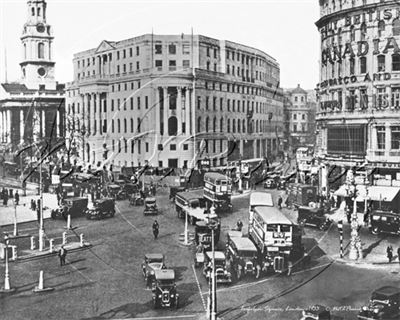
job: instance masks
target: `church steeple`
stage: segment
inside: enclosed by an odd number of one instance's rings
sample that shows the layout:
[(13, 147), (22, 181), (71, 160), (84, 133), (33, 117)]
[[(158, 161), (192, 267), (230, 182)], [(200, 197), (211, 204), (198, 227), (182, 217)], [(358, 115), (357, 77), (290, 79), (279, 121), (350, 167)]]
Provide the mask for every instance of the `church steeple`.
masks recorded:
[(55, 62), (53, 62), (52, 47), (53, 38), (51, 26), (46, 23), (46, 9), (47, 5), (45, 0), (29, 0), (27, 3), (27, 20), (24, 25), (21, 38), (22, 44), (23, 58), (20, 64), (22, 73), (22, 81), (29, 89), (39, 89), (39, 85), (45, 85), (45, 89), (56, 89), (56, 83), (54, 77), (54, 70)]

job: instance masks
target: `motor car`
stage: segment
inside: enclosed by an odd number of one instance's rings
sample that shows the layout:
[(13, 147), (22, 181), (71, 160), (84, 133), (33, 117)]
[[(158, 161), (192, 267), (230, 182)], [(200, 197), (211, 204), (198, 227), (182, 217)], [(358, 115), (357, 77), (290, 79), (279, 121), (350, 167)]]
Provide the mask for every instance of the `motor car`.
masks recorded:
[(142, 271), (144, 278), (147, 287), (152, 287), (153, 284), (155, 280), (155, 272), (156, 270), (167, 269), (167, 268), (165, 264), (165, 257), (163, 254), (157, 253), (147, 253), (149, 254), (145, 254), (143, 263), (142, 264)]
[[(227, 267), (227, 261), (224, 252), (220, 251), (214, 251), (215, 268), (216, 282), (219, 283), (232, 283), (232, 278), (231, 273)], [(212, 271), (212, 267), (213, 251), (205, 251), (204, 256), (204, 260), (203, 275), (209, 280)]]
[(384, 286), (372, 292), (371, 298), (368, 305), (362, 307), (358, 314), (357, 318), (366, 320), (367, 319), (399, 319), (400, 315), (400, 288), (392, 286)]
[(144, 215), (157, 215), (158, 213), (158, 208), (156, 202), (156, 198), (152, 197), (148, 197), (144, 199)]
[(329, 308), (319, 305), (313, 305), (315, 306), (310, 306), (309, 308), (302, 311), (302, 316), (299, 320), (329, 320), (334, 319), (331, 317), (331, 313), (329, 309)]
[(264, 188), (273, 189), (277, 187), (277, 182), (275, 177), (270, 177), (266, 179), (264, 183)]
[(165, 307), (173, 307), (178, 308), (179, 304), (179, 295), (177, 291), (175, 280), (175, 274), (174, 270), (170, 269), (163, 269), (159, 270), (155, 270), (154, 275), (155, 283), (152, 290), (153, 294), (153, 302), (154, 308)]
[(144, 203), (144, 199), (139, 191), (137, 191), (129, 196), (129, 204), (134, 206), (143, 205)]
[(400, 216), (396, 213), (378, 210), (372, 210), (370, 217), (370, 231), (376, 235), (382, 233), (386, 233), (400, 235)]
[(250, 239), (246, 237), (230, 236), (227, 245), (226, 255), (231, 263), (232, 273), (234, 273), (236, 280), (240, 280), (243, 276), (249, 274), (254, 275), (258, 279), (261, 273), (261, 266), (258, 262), (258, 251), (255, 245)]
[(332, 223), (332, 222), (329, 218), (325, 216), (323, 208), (315, 208), (307, 206), (299, 206), (298, 209), (298, 220), (297, 218), (298, 223), (302, 225), (313, 226), (318, 228), (321, 230), (327, 230)]
[(87, 209), (85, 214), (87, 219), (102, 219), (108, 217), (113, 217), (115, 214), (115, 202), (113, 198), (101, 198), (103, 199), (95, 200), (93, 203), (93, 207), (89, 209)]
[(169, 199), (172, 201), (175, 201), (175, 195), (180, 192), (184, 192), (186, 189), (185, 187), (181, 186), (171, 186), (170, 189)]
[(116, 184), (111, 184), (107, 186), (107, 190), (109, 195), (109, 197), (111, 197), (115, 199), (118, 199), (118, 194), (119, 194), (121, 190), (121, 186)]
[(88, 202), (88, 198), (82, 197), (76, 197), (74, 198), (68, 198), (64, 199), (63, 204), (61, 205), (57, 208), (52, 210), (51, 213), (51, 217), (54, 219), (67, 219), (68, 215), (72, 216), (70, 218), (84, 216), (85, 213), (87, 209)]

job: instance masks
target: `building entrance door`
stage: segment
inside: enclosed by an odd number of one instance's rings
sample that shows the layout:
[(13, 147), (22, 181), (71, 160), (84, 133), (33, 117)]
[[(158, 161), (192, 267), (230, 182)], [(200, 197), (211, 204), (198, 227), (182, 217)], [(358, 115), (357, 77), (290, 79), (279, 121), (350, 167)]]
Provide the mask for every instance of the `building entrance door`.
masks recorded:
[(168, 167), (171, 168), (178, 168), (178, 159), (168, 159)]

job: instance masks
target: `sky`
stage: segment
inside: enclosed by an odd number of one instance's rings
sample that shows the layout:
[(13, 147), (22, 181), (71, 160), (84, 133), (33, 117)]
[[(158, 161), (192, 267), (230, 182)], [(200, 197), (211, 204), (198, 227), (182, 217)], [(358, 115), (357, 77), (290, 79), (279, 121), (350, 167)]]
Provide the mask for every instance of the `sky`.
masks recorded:
[[(294, 88), (299, 84), (305, 89), (313, 89), (318, 82), (319, 72), (318, 68), (319, 50), (319, 34), (315, 24), (319, 17), (318, 0), (152, 0), (47, 0), (47, 23), (52, 26), (54, 35), (53, 52), (56, 68), (55, 72), (57, 81), (64, 84), (73, 80), (72, 58), (74, 53), (95, 48), (104, 40), (118, 41), (153, 32), (157, 34), (190, 34), (193, 27), (193, 34), (202, 34), (213, 38), (229, 40), (260, 49), (275, 58), (281, 66), (281, 88)], [(20, 38), (26, 18), (27, 0), (0, 0), (0, 80), (4, 82), (6, 71), (8, 82), (20, 79), (20, 63), (22, 59), (22, 52)]]

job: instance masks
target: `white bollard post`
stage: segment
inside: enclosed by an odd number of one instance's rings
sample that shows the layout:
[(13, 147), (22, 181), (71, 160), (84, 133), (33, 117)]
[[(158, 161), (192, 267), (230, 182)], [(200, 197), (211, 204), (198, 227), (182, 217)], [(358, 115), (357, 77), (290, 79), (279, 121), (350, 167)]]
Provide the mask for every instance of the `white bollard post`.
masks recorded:
[(80, 234), (80, 247), (84, 247), (84, 238), (83, 234)]
[(54, 250), (54, 239), (50, 239), (49, 242), (49, 251), (51, 254)]
[(18, 258), (17, 250), (17, 246), (16, 245), (12, 245), (14, 246), (11, 246), (12, 250), (12, 259), (10, 260), (16, 261)]
[(69, 214), (67, 217), (67, 230), (71, 230), (71, 217)]
[(55, 289), (50, 287), (45, 288), (44, 285), (44, 277), (43, 272), (41, 269), (39, 276), (39, 282), (38, 286), (35, 286), (35, 289), (34, 287), (33, 292), (38, 293), (42, 292), (51, 291)]
[(62, 234), (62, 243), (64, 246), (67, 242), (67, 234), (68, 233), (64, 232)]
[(35, 243), (35, 237), (33, 236), (31, 236), (30, 240), (31, 238), (31, 245), (30, 249), (33, 250), (37, 249), (36, 248)]
[(43, 276), (43, 272), (41, 269), (39, 276), (39, 281), (38, 288), (39, 290), (43, 290), (44, 288), (44, 281)]

